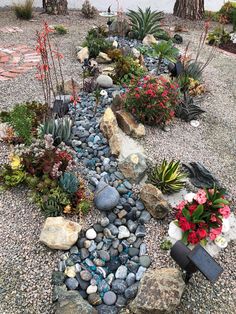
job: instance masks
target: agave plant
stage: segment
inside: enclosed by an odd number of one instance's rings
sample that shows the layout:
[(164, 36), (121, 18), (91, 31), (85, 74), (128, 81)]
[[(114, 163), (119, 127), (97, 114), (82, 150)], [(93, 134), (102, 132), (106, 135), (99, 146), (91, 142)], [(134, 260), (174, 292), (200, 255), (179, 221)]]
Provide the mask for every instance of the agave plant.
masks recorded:
[(161, 165), (161, 166), (156, 165), (149, 175), (149, 181), (158, 188), (164, 193), (172, 193), (177, 192), (183, 188), (185, 184), (185, 180), (184, 179), (188, 176), (183, 172), (181, 172), (180, 167), (180, 161), (175, 161), (173, 160), (169, 163), (164, 159)]
[(69, 140), (71, 136), (72, 126), (72, 121), (69, 116), (64, 116), (66, 117), (48, 120), (42, 125), (40, 126), (39, 131), (39, 135), (42, 137), (47, 134), (51, 134), (54, 140), (54, 145), (58, 145), (62, 142), (67, 143)]
[(77, 178), (73, 173), (69, 172), (65, 172), (60, 178), (59, 184), (64, 191), (70, 194), (72, 194), (76, 192), (78, 188), (79, 184), (79, 182)]
[(148, 34), (153, 34), (154, 36), (158, 36), (158, 35), (163, 33), (163, 31), (160, 27), (159, 23), (164, 17), (164, 15), (162, 11), (151, 11), (151, 7), (149, 7), (144, 11), (140, 8), (138, 8), (138, 11), (130, 10), (127, 14), (128, 18), (130, 19), (132, 32), (134, 37), (141, 40)]
[(153, 47), (152, 56), (154, 57), (158, 57), (158, 61), (157, 70), (159, 71), (162, 60), (165, 59), (171, 62), (176, 62), (177, 58), (179, 54), (179, 50), (178, 49), (174, 47), (173, 43), (170, 39), (169, 41), (162, 41), (156, 44), (155, 42), (152, 46)]
[(186, 99), (181, 102), (177, 107), (175, 111), (175, 116), (187, 122), (189, 122), (198, 118), (199, 115), (205, 112), (205, 111), (195, 104), (192, 97), (186, 97)]

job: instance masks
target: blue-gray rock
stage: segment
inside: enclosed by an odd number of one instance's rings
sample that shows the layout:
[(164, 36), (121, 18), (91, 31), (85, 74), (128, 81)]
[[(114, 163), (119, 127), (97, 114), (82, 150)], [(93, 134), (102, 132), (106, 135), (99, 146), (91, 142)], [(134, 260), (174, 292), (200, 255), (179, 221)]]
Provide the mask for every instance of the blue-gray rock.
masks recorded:
[(103, 226), (100, 224), (97, 223), (93, 225), (94, 230), (98, 233), (103, 232)]
[(98, 254), (100, 258), (106, 262), (110, 260), (110, 256), (108, 252), (104, 250), (100, 250), (99, 252), (98, 250)]
[(140, 218), (139, 216), (139, 220), (141, 223), (145, 223), (149, 222), (149, 221), (151, 218), (151, 216), (149, 212), (147, 211), (142, 211)]
[(135, 233), (136, 237), (144, 237), (146, 234), (146, 229), (144, 225), (138, 225), (138, 226)]
[(125, 307), (125, 306), (127, 302), (127, 301), (122, 295), (118, 295), (118, 296), (115, 306), (116, 304), (116, 307), (120, 308), (118, 309)]
[(140, 250), (139, 255), (141, 256), (146, 254), (147, 250), (146, 244), (144, 243), (143, 242), (140, 246)]
[(104, 227), (108, 226), (109, 222), (109, 218), (105, 217), (103, 217), (100, 222), (101, 226)]
[(69, 290), (75, 290), (77, 289), (79, 285), (78, 281), (74, 278), (67, 278), (65, 282), (66, 285)]
[(119, 256), (119, 258), (122, 264), (126, 264), (127, 260), (128, 262), (129, 256), (126, 252), (121, 252)]
[(113, 187), (112, 187), (103, 181), (100, 181), (96, 188), (95, 193), (94, 202), (96, 206), (99, 210), (108, 211), (112, 210), (119, 202), (120, 198), (120, 196), (117, 190)]
[(100, 305), (96, 307), (96, 308), (98, 312), (98, 314), (117, 314), (118, 312), (118, 310), (116, 306), (110, 306), (103, 304)]
[(93, 252), (96, 248), (96, 244), (94, 240), (92, 240), (91, 243), (90, 247), (88, 249), (89, 252)]
[(89, 253), (87, 249), (86, 248), (82, 248), (80, 251), (81, 255), (81, 259), (83, 259), (83, 260), (87, 258), (88, 256), (89, 258)]
[(148, 268), (150, 266), (151, 262), (151, 261), (150, 257), (146, 255), (141, 255), (139, 259), (140, 265), (146, 268)]
[(77, 273), (76, 276), (77, 281), (78, 281), (80, 288), (86, 291), (86, 290), (90, 284), (88, 281), (86, 281), (82, 280), (79, 273)]
[(112, 235), (116, 236), (117, 234), (118, 236), (119, 231), (117, 227), (113, 224), (109, 224), (107, 228), (111, 231)]
[(112, 284), (112, 289), (115, 293), (119, 294), (123, 294), (127, 288), (127, 285), (125, 281), (121, 279), (115, 279)]
[(101, 280), (98, 284), (98, 290), (100, 293), (104, 293), (110, 290), (110, 286), (105, 280)]
[(129, 273), (126, 279), (126, 282), (128, 286), (130, 286), (134, 284), (136, 280), (136, 277), (134, 273)]
[(107, 305), (113, 305), (115, 304), (117, 299), (117, 295), (112, 291), (109, 291), (105, 293), (103, 297), (103, 302)]
[(136, 273), (139, 267), (139, 266), (136, 262), (129, 260), (131, 261), (128, 261), (126, 265), (129, 271), (133, 273)]
[(130, 232), (133, 233), (136, 231), (138, 224), (132, 220), (128, 220), (127, 222), (127, 226)]
[(120, 265), (115, 274), (116, 279), (125, 279), (127, 276), (128, 270), (126, 266), (122, 265)]
[(139, 249), (138, 249), (134, 247), (130, 247), (128, 252), (129, 256), (134, 257), (134, 256), (138, 256), (139, 254)]
[(125, 290), (125, 297), (129, 300), (135, 298), (135, 297), (137, 294), (138, 290), (139, 282), (136, 282)]
[(144, 204), (139, 200), (137, 200), (136, 203), (136, 207), (137, 209), (142, 211), (145, 207), (144, 208)]
[(106, 282), (110, 285), (111, 285), (115, 278), (115, 275), (112, 273), (110, 273), (105, 280), (106, 280)]
[(77, 246), (72, 246), (70, 249), (70, 253), (72, 254), (76, 254), (80, 251), (79, 250)]
[(80, 272), (80, 276), (82, 280), (86, 281), (90, 281), (92, 278), (92, 274), (87, 270), (83, 270)]
[(65, 278), (65, 276), (63, 272), (59, 271), (54, 271), (52, 274), (52, 283), (57, 286), (59, 286), (63, 285)]
[(146, 270), (146, 268), (142, 266), (140, 266), (136, 274), (136, 279), (137, 281), (141, 280), (141, 279), (143, 276)]

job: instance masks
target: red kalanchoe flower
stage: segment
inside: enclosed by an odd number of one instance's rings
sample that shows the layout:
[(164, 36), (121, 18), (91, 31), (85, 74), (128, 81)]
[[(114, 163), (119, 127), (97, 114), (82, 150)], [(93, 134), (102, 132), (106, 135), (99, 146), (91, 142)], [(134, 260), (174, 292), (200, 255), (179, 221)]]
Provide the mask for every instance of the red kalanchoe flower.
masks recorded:
[(207, 233), (205, 229), (198, 229), (197, 232), (197, 237), (198, 235), (199, 239), (203, 239), (207, 237), (208, 234)]
[(192, 245), (199, 243), (199, 237), (198, 239), (197, 234), (195, 231), (191, 231), (193, 232), (190, 232), (187, 239), (189, 243), (194, 244)]

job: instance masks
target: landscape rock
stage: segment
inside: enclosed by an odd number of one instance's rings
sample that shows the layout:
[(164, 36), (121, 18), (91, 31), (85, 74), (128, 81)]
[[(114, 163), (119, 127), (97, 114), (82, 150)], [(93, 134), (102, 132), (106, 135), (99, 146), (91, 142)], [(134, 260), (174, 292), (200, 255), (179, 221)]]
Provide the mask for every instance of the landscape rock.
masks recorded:
[(128, 135), (139, 138), (145, 136), (145, 128), (143, 124), (140, 124), (136, 122), (134, 118), (129, 112), (122, 110), (116, 112), (116, 116), (119, 127)]
[(104, 136), (109, 139), (118, 132), (118, 126), (116, 118), (111, 108), (107, 108), (103, 116), (100, 124), (100, 128)]
[(102, 74), (98, 76), (96, 82), (100, 87), (105, 88), (109, 88), (113, 86), (113, 81), (111, 77), (107, 75)]
[(105, 211), (109, 211), (113, 209), (118, 203), (120, 199), (120, 196), (117, 190), (113, 187), (112, 187), (103, 181), (100, 181), (97, 186), (94, 195), (94, 202), (96, 207), (100, 210)]
[(144, 45), (150, 46), (155, 43), (157, 43), (157, 41), (155, 37), (153, 37), (155, 36), (151, 34), (147, 34), (144, 38), (142, 42)]
[(80, 63), (82, 63), (87, 59), (89, 59), (89, 51), (88, 47), (83, 47), (77, 54), (77, 58)]
[(116, 133), (118, 134), (115, 134), (110, 138), (109, 143), (111, 154), (116, 157), (118, 157), (120, 154), (122, 147), (122, 141), (120, 135), (120, 134)]
[(112, 59), (108, 57), (108, 56), (107, 54), (103, 52), (99, 52), (99, 54), (97, 58), (96, 57), (96, 62), (101, 64), (105, 64), (113, 62), (112, 61)]
[(96, 314), (98, 313), (96, 309), (91, 306), (88, 302), (83, 299), (79, 292), (75, 291), (63, 291), (63, 289), (60, 293), (57, 304), (55, 314)]
[(151, 184), (145, 184), (142, 188), (140, 192), (140, 196), (146, 208), (154, 218), (159, 219), (163, 219), (167, 214), (171, 208), (167, 201), (165, 200), (161, 191), (153, 185)]
[(137, 296), (130, 305), (131, 312), (135, 314), (153, 314), (172, 313), (180, 303), (181, 297), (184, 290), (185, 284), (182, 278), (182, 275), (180, 271), (174, 268), (162, 268), (160, 269), (150, 270), (145, 273), (140, 283)]
[(135, 59), (139, 59), (139, 58), (141, 54), (139, 50), (133, 47), (131, 51), (132, 55)]
[(40, 241), (52, 249), (64, 250), (68, 250), (69, 249), (75, 244), (78, 239), (79, 233), (81, 231), (81, 227), (78, 223), (64, 219), (63, 217), (48, 217), (45, 222), (42, 230), (40, 236)]
[(130, 154), (128, 157), (123, 160), (119, 162), (119, 168), (123, 174), (130, 182), (135, 183), (139, 183), (145, 175), (147, 168), (146, 159), (142, 154), (138, 153), (133, 153), (135, 154)]

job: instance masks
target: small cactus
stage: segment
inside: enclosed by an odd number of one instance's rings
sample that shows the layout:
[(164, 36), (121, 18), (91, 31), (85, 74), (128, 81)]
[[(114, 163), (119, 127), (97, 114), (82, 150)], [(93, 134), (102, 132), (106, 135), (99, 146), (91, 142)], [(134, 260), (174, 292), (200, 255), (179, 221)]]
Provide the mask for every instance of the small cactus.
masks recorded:
[(76, 192), (78, 190), (79, 182), (76, 176), (73, 174), (69, 172), (65, 172), (61, 177), (59, 183), (61, 188), (66, 192), (70, 194), (72, 194)]

